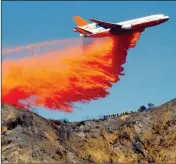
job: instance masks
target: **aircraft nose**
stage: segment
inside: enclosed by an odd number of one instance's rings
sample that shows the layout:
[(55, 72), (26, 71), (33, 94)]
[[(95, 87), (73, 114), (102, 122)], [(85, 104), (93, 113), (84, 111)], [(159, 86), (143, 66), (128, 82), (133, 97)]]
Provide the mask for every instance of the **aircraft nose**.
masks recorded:
[(164, 16), (166, 17), (163, 19), (168, 20), (170, 19), (169, 16)]

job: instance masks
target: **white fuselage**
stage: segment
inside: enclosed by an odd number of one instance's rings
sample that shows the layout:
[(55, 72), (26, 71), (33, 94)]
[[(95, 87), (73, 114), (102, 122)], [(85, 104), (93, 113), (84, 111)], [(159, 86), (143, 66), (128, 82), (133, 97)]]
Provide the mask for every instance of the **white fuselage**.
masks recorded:
[[(169, 17), (163, 14), (159, 14), (157, 15), (153, 15), (144, 17), (131, 20), (121, 22), (117, 23), (114, 23), (122, 26), (122, 29), (127, 30), (125, 31), (139, 29), (144, 29), (148, 27), (155, 26), (164, 22), (168, 20), (169, 18)], [(86, 30), (90, 30), (93, 34), (95, 36), (100, 37), (104, 35), (107, 35), (107, 31), (108, 33), (110, 29), (106, 29), (102, 27), (97, 27), (96, 23), (92, 23), (85, 26), (80, 27)]]

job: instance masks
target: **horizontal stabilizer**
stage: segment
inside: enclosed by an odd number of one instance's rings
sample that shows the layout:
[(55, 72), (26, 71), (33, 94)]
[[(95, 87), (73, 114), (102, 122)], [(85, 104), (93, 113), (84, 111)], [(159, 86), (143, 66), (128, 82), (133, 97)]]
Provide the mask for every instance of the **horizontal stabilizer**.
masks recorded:
[(104, 29), (110, 28), (114, 28), (121, 29), (122, 27), (122, 26), (114, 23), (106, 22), (94, 19), (88, 19), (91, 21), (95, 23), (101, 27), (106, 28)]
[(79, 27), (74, 27), (74, 30), (80, 33), (86, 35), (91, 34), (93, 33), (89, 31), (81, 28)]

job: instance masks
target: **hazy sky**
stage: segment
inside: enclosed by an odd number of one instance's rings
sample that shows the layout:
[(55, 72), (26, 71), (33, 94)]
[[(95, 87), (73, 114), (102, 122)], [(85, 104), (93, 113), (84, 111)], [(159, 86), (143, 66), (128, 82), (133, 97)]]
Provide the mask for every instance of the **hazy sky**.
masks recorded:
[(176, 35), (175, 26), (176, 15), (175, 11), (176, 7), (176, 2), (104, 2), (103, 1), (97, 2), (47, 2), (32, 2), (2, 2), (2, 36), (3, 46), (13, 46), (29, 44), (51, 40), (66, 38), (79, 38), (78, 34), (73, 31), (73, 26), (75, 26), (72, 17), (75, 15), (79, 15), (85, 19), (92, 18), (109, 21), (110, 22), (118, 22), (154, 14), (165, 14), (170, 16), (170, 20), (167, 22), (158, 26), (146, 29), (142, 34), (137, 46), (128, 52), (127, 62), (124, 66), (126, 75), (121, 77), (121, 80), (110, 89), (110, 94), (107, 98), (97, 101), (93, 101), (89, 104), (77, 104), (81, 109), (74, 110), (74, 113), (54, 112), (44, 109), (35, 109), (38, 113), (47, 118), (59, 119), (60, 118), (67, 118), (72, 121), (85, 119), (87, 117), (97, 117), (100, 115), (119, 113), (126, 111), (136, 110), (141, 105), (147, 105), (148, 101), (158, 105), (176, 97)]

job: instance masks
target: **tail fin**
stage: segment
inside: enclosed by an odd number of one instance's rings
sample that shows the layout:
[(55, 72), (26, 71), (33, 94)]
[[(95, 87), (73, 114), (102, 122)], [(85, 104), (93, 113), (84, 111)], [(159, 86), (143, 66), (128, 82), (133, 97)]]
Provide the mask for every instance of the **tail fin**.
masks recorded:
[(77, 25), (80, 26), (84, 26), (90, 24), (82, 18), (78, 16), (74, 16), (73, 18)]

